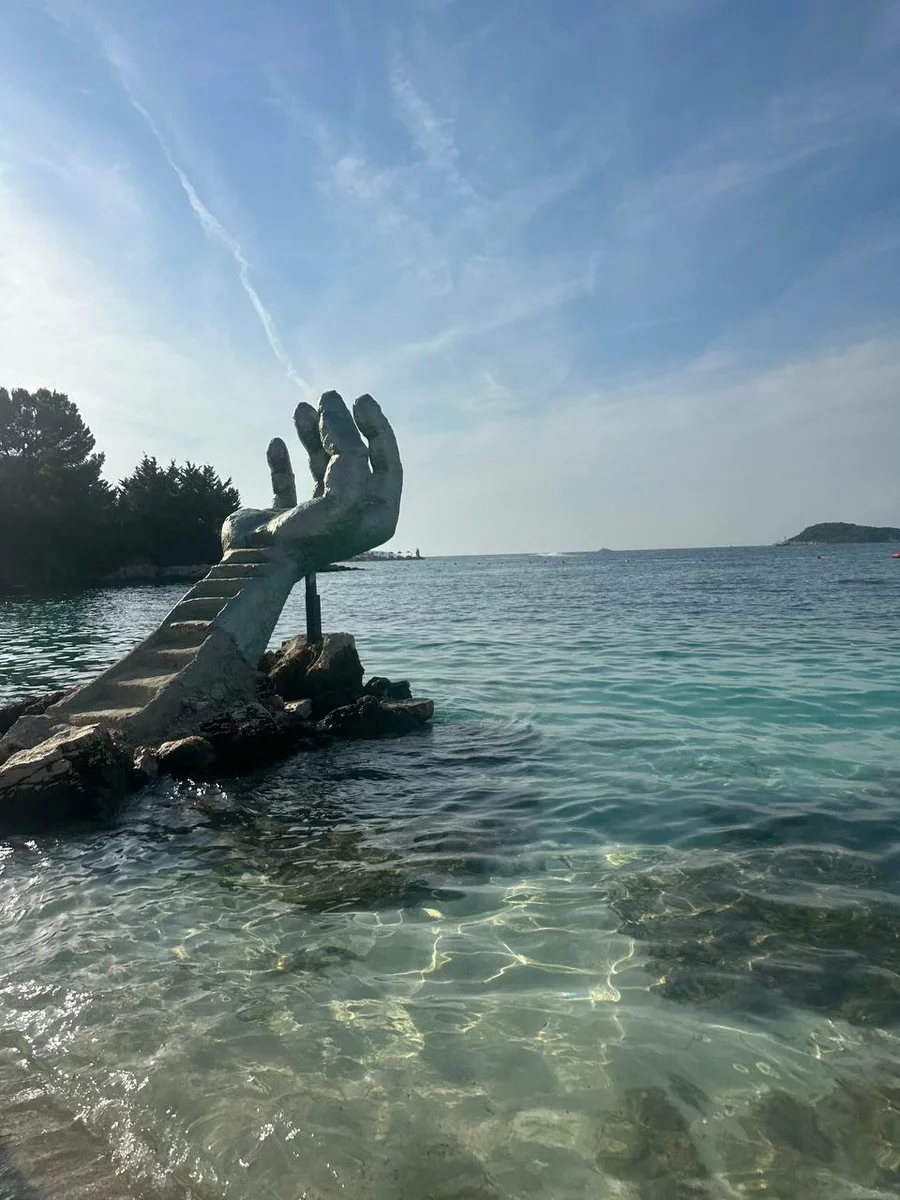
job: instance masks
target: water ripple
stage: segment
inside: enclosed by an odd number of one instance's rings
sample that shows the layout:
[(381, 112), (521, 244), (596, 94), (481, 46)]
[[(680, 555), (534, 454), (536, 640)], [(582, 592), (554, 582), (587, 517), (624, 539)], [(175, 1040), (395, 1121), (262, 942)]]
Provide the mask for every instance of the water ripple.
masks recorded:
[[(330, 746), (221, 785), (157, 784), (101, 822), (0, 845), (0, 915), (5, 933), (0, 982), (0, 1182), (53, 1194), (223, 1198), (362, 1195), (380, 1200), (618, 1197), (895, 1196), (900, 1188), (900, 956), (898, 952), (900, 633), (896, 570), (875, 546), (828, 551), (767, 550), (425, 561), (321, 578), (326, 627), (353, 629), (370, 671), (409, 679), (439, 704), (434, 729), (404, 739)], [(151, 629), (179, 596), (165, 587), (2, 602), (0, 695), (67, 685), (95, 671)], [(41, 1148), (41, 1128), (70, 1130), (58, 1161)], [(276, 636), (302, 627), (300, 597), (290, 602)]]

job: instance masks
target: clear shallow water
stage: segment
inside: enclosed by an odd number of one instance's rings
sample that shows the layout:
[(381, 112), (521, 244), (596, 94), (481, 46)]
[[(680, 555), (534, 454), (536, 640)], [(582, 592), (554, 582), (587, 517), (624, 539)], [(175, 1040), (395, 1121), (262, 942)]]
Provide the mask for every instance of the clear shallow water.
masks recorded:
[[(801, 548), (397, 563), (320, 579), (325, 627), (352, 629), (369, 671), (407, 678), (439, 706), (434, 730), (401, 740), (334, 746), (216, 788), (164, 785), (142, 792), (105, 824), (0, 845), (0, 1195), (452, 1200), (540, 1197), (879, 1197), (900, 1195), (900, 731), (900, 569), (880, 546), (813, 550)], [(0, 603), (0, 695), (60, 686), (89, 674), (152, 629), (181, 589), (127, 589), (59, 599)], [(277, 636), (302, 628), (298, 596)]]

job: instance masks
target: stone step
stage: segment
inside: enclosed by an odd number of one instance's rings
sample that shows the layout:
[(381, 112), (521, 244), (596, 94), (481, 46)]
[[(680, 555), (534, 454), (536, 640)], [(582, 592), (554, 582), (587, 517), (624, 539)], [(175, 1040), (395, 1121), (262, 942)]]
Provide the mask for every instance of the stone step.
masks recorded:
[(120, 684), (133, 684), (138, 682), (145, 681), (154, 688), (158, 688), (163, 683), (173, 681), (186, 663), (150, 662), (143, 656), (140, 661), (131, 665), (106, 681), (105, 687), (116, 686)]
[(217, 579), (240, 579), (245, 580), (265, 573), (266, 563), (242, 563), (228, 560), (213, 567), (203, 581)]
[(218, 578), (209, 578), (199, 582), (192, 588), (189, 594), (190, 600), (202, 597), (209, 598), (221, 598), (224, 602), (238, 594), (246, 584), (247, 580), (243, 578)]
[(163, 689), (175, 676), (170, 674), (153, 677), (139, 677), (119, 679), (109, 682), (104, 689), (104, 701), (117, 708), (131, 709), (136, 705), (138, 710), (157, 698)]
[(268, 552), (262, 549), (250, 548), (245, 549), (237, 549), (229, 551), (223, 558), (222, 563), (233, 564), (264, 564), (271, 561)]
[(96, 723), (113, 726), (140, 713), (143, 706), (124, 708), (117, 707), (105, 709), (96, 709), (81, 711), (66, 712), (66, 721), (79, 726), (88, 725)]
[(172, 611), (170, 618), (173, 622), (178, 623), (185, 621), (209, 621), (216, 617), (224, 607), (227, 599), (219, 596), (192, 598), (190, 592), (188, 597), (181, 601)]
[(144, 672), (149, 675), (154, 675), (166, 673), (176, 673), (193, 661), (196, 656), (196, 647), (180, 645), (174, 646), (159, 645), (147, 649), (141, 654), (131, 673), (137, 676)]
[(161, 626), (158, 637), (154, 639), (154, 649), (169, 649), (177, 647), (198, 647), (208, 637), (210, 630), (210, 622), (197, 620), (170, 620)]

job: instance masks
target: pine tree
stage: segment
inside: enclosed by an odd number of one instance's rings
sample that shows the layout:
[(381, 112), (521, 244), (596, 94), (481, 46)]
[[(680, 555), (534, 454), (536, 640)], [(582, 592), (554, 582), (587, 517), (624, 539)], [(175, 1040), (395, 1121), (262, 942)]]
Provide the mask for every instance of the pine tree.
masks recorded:
[(162, 567), (216, 562), (220, 552), (220, 528), (226, 516), (239, 506), (240, 498), (230, 479), (222, 480), (212, 466), (190, 463), (161, 466), (155, 457), (145, 455), (132, 473), (114, 491), (101, 476), (105, 456), (95, 451), (95, 439), (72, 401), (63, 393), (43, 389), (33, 392), (0, 388), (0, 589), (15, 586), (41, 587), (76, 584), (96, 579), (122, 565), (149, 564)]
[(117, 493), (122, 561), (131, 564), (148, 563), (158, 567), (215, 562), (220, 554), (220, 529), (225, 517), (239, 505), (239, 495), (229, 479), (223, 482), (211, 466), (200, 467), (189, 462), (180, 467), (173, 461), (162, 468), (155, 458), (145, 455), (133, 473), (120, 482)]
[(104, 456), (94, 452), (95, 438), (66, 394), (42, 388), (33, 393), (21, 388), (10, 391), (0, 387), (0, 582), (44, 585), (66, 583), (90, 577), (109, 564), (114, 500), (111, 490), (101, 476)]

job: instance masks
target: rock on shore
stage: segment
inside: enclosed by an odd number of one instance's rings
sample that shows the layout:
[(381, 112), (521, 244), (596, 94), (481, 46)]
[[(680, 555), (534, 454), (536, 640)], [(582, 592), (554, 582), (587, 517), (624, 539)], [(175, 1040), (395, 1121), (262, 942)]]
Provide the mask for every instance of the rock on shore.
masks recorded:
[(25, 716), (41, 716), (49, 706), (60, 700), (66, 695), (66, 691), (58, 691), (36, 697), (29, 697), (0, 709), (0, 737), (6, 734), (19, 718)]
[(0, 768), (0, 823), (3, 827), (20, 828), (52, 821), (63, 821), (97, 812), (130, 787), (132, 770), (131, 755), (115, 741), (111, 733), (99, 724), (80, 727), (66, 727), (36, 746), (13, 754)]

